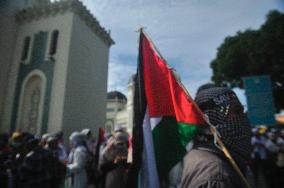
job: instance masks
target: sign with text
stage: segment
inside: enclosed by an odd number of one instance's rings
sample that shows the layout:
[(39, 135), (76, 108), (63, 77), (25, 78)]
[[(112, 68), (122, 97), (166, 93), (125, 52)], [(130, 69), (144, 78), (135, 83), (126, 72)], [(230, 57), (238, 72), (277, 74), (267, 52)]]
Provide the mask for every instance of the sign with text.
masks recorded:
[(264, 76), (260, 76), (244, 77), (242, 78), (244, 83), (245, 93), (247, 101), (248, 109), (248, 116), (251, 124), (254, 125), (271, 125), (275, 124), (275, 110), (273, 100), (272, 88), (271, 83), (270, 77), (266, 75), (262, 75)]

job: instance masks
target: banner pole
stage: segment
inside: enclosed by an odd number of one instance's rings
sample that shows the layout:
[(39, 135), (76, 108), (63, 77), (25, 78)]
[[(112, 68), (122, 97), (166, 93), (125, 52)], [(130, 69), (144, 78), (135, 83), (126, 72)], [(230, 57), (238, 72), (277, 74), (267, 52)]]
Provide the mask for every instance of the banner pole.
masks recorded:
[[(220, 149), (229, 160), (229, 161), (234, 169), (237, 173), (247, 188), (251, 188), (251, 187), (244, 176), (240, 169), (233, 158), (232, 157), (228, 150), (223, 143), (219, 137), (217, 132), (216, 131), (215, 126), (214, 128), (210, 122), (209, 121), (210, 130), (216, 139), (216, 141), (218, 145), (217, 147)], [(215, 136), (216, 134), (216, 138)]]

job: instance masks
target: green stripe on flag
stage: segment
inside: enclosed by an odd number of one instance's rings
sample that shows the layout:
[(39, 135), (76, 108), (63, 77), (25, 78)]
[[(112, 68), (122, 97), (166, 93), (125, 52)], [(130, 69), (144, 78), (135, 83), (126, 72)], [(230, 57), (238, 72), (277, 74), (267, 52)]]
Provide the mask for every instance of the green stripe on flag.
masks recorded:
[(179, 122), (178, 121), (179, 132), (180, 140), (183, 146), (186, 147), (187, 144), (192, 140), (196, 133), (198, 129), (198, 126), (191, 124), (187, 124)]
[(182, 123), (178, 123), (174, 117), (163, 117), (159, 124), (154, 128), (152, 132), (155, 151), (155, 155), (158, 172), (160, 176), (159, 178), (163, 179), (167, 177), (170, 170), (180, 161), (181, 161), (186, 153), (185, 145), (192, 139), (194, 135), (197, 130), (197, 126), (193, 126), (186, 124)]

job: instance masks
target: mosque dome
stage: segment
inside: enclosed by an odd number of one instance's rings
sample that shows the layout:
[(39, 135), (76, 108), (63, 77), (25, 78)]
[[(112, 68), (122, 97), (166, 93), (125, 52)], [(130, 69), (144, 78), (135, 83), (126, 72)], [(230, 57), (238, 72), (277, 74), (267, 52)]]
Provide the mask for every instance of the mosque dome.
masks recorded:
[(116, 99), (121, 100), (127, 101), (127, 100), (126, 96), (122, 93), (118, 91), (110, 91), (112, 92), (108, 92), (107, 97), (108, 100)]

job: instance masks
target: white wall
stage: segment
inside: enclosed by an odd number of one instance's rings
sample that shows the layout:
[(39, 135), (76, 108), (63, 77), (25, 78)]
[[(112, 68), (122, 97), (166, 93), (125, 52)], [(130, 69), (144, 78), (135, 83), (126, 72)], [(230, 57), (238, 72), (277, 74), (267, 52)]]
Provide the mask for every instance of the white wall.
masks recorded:
[(134, 80), (132, 80), (132, 77), (128, 84), (128, 94), (127, 99), (128, 97), (127, 104), (127, 111), (128, 115), (127, 128), (128, 133), (132, 134), (133, 125), (134, 111), (134, 88), (135, 90), (134, 85)]
[(64, 104), (64, 122), (63, 120), (64, 131), (68, 135), (73, 131), (78, 131), (84, 128), (90, 128), (95, 131), (104, 126), (105, 118), (106, 104), (107, 84), (108, 64), (109, 48), (77, 15), (74, 15), (73, 20), (73, 26), (71, 43), (69, 57), (68, 73), (67, 78), (66, 92)]
[(127, 129), (128, 119), (128, 112), (126, 108), (124, 108), (124, 109), (120, 111), (116, 114), (116, 119), (115, 117), (116, 123), (114, 129), (119, 129), (123, 128)]
[(24, 6), (24, 0), (0, 0), (0, 68), (0, 105), (0, 130), (7, 131), (9, 127), (8, 128), (5, 119), (5, 110), (6, 112), (5, 104), (7, 93), (9, 73), (11, 68), (13, 51), (15, 43), (17, 26), (14, 17), (15, 12), (16, 12)]
[[(69, 12), (64, 13), (55, 15), (51, 15), (47, 17), (40, 18), (32, 21), (19, 24), (13, 56), (12, 64), (9, 81), (9, 85), (7, 97), (5, 105), (5, 109), (3, 121), (3, 125), (7, 129), (10, 124), (14, 95), (17, 77), (20, 61), (23, 43), (24, 37), (29, 36), (34, 37), (32, 36), (40, 31), (48, 31), (49, 35), (48, 42), (50, 41), (50, 33), (55, 29), (59, 30), (59, 33), (57, 53), (55, 57), (56, 60), (54, 70), (55, 70), (54, 74), (52, 91), (51, 96), (51, 100), (48, 127), (48, 131), (53, 132), (59, 129), (62, 123), (63, 103), (64, 99), (66, 75), (68, 60), (72, 22), (73, 13)], [(34, 43), (31, 41), (31, 45)], [(32, 45), (30, 51), (30, 53), (32, 49)], [(46, 53), (48, 53), (48, 47)]]
[(105, 127), (110, 126), (110, 120), (112, 123), (112, 132), (115, 128), (116, 123), (117, 125), (117, 118), (116, 120), (117, 114), (119, 110), (120, 109), (124, 110), (125, 108), (125, 103), (120, 101), (121, 100), (115, 99), (109, 99), (108, 98), (107, 103), (106, 118)]
[(64, 105), (67, 74), (67, 69), (69, 61), (69, 56), (71, 41), (72, 30), (73, 16), (73, 12), (67, 12), (59, 17), (58, 16), (56, 23), (53, 28), (59, 30), (59, 34), (58, 41), (57, 52), (55, 56), (56, 61), (54, 69), (53, 85), (52, 88), (50, 108), (49, 117), (48, 128), (48, 132), (55, 132), (62, 128), (63, 120), (63, 115)]

